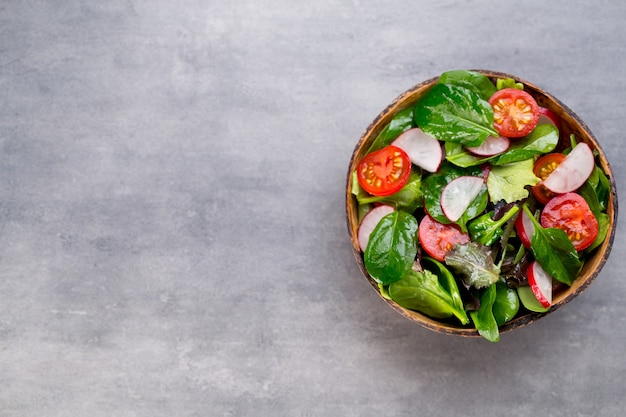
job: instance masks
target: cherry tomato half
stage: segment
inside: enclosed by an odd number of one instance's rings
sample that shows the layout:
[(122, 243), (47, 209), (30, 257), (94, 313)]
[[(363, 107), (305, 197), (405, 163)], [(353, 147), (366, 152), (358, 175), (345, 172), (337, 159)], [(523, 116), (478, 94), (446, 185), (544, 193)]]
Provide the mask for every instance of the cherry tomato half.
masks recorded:
[(422, 220), (418, 229), (418, 237), (421, 245), (425, 252), (435, 259), (440, 261), (444, 261), (446, 255), (453, 247), (457, 243), (468, 243), (470, 239), (469, 235), (462, 232), (460, 228), (455, 224), (443, 224), (438, 222), (427, 214)]
[[(550, 173), (565, 159), (565, 155), (558, 153), (551, 153), (543, 156), (536, 161), (533, 170), (534, 174), (543, 181), (547, 178)], [(539, 183), (532, 187), (533, 194), (540, 203), (545, 204), (553, 197), (557, 195), (546, 188), (542, 183)]]
[(554, 196), (546, 205), (543, 210), (541, 216), (541, 223), (544, 228), (555, 227), (564, 230), (570, 240), (578, 252), (588, 247), (596, 239), (598, 232), (598, 223), (584, 198), (578, 194), (571, 192)]
[(505, 88), (494, 93), (489, 100), (494, 112), (494, 126), (500, 135), (511, 138), (523, 137), (530, 133), (538, 123), (539, 117), (539, 106), (533, 97), (525, 91), (514, 88)]
[(357, 168), (357, 176), (359, 183), (364, 190), (373, 195), (378, 196), (387, 196), (393, 194), (401, 189), (407, 183), (411, 170), (411, 162), (409, 156), (401, 149), (395, 146), (390, 145), (386, 147), (366, 155), (360, 162)]

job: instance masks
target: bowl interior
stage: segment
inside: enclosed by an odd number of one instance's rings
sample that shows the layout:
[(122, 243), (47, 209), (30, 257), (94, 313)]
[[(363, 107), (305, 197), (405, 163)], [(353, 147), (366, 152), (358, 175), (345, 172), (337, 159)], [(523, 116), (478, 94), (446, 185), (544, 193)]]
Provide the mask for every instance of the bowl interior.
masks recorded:
[[(603, 243), (587, 258), (580, 274), (571, 287), (555, 295), (551, 309), (545, 313), (537, 313), (529, 312), (517, 317), (499, 328), (501, 333), (533, 322), (566, 304), (586, 289), (597, 276), (607, 260), (613, 243), (616, 225), (617, 211), (617, 197), (614, 177), (608, 160), (600, 145), (587, 126), (576, 114), (554, 97), (533, 84), (516, 76), (504, 73), (486, 70), (473, 70), (484, 74), (494, 80), (500, 78), (512, 78), (524, 84), (525, 90), (533, 96), (540, 106), (548, 108), (557, 114), (562, 120), (561, 138), (569, 138), (573, 132), (578, 141), (583, 141), (598, 152), (599, 164), (611, 181), (611, 193), (607, 211), (610, 221), (609, 231)], [(362, 135), (355, 148), (350, 161), (346, 182), (346, 209), (348, 228), (354, 255), (362, 273), (376, 292), (380, 295), (378, 284), (369, 276), (364, 266), (362, 253), (359, 248), (357, 236), (358, 224), (357, 204), (351, 188), (351, 174), (381, 130), (388, 124), (396, 113), (412, 105), (433, 85), (437, 82), (438, 76), (414, 86), (402, 94), (377, 116)], [(393, 301), (381, 296), (388, 305), (407, 318), (429, 329), (448, 334), (463, 336), (480, 336), (475, 329), (462, 326), (453, 322), (439, 321), (418, 312), (403, 308)]]

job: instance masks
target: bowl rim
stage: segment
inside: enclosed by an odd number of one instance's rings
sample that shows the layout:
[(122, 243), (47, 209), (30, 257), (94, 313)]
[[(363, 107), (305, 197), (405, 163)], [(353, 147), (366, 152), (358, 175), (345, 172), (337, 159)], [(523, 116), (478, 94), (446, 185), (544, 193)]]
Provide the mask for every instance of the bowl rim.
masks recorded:
[[(518, 76), (504, 72), (482, 69), (469, 69), (493, 79), (511, 78), (523, 84), (525, 89), (549, 108), (559, 108), (565, 116), (564, 125), (578, 132), (577, 139), (588, 143), (598, 152), (600, 165), (609, 179), (611, 190), (607, 212), (610, 226), (604, 241), (587, 260), (574, 284), (566, 291), (566, 295), (555, 301), (548, 311), (542, 313), (536, 312), (528, 312), (519, 316), (499, 327), (500, 334), (531, 324), (557, 310), (584, 292), (597, 277), (608, 260), (613, 244), (617, 225), (618, 201), (615, 177), (605, 152), (585, 122), (571, 109), (551, 94), (545, 91), (533, 83)], [(370, 277), (365, 268), (362, 254), (358, 245), (357, 235), (358, 219), (355, 225), (355, 213), (351, 203), (356, 199), (352, 194), (352, 174), (360, 157), (359, 154), (365, 143), (374, 139), (379, 132), (397, 112), (414, 104), (421, 95), (437, 82), (439, 75), (427, 79), (411, 87), (400, 94), (376, 116), (361, 135), (352, 153), (346, 177), (346, 186), (345, 205), (348, 234), (351, 241), (353, 253), (363, 277), (367, 280), (373, 289), (387, 305), (406, 318), (430, 330), (444, 334), (467, 337), (481, 337), (476, 329), (430, 318), (424, 314), (404, 308), (381, 294), (378, 284)], [(583, 280), (579, 279), (586, 274), (588, 274)], [(591, 260), (591, 266), (587, 267)]]

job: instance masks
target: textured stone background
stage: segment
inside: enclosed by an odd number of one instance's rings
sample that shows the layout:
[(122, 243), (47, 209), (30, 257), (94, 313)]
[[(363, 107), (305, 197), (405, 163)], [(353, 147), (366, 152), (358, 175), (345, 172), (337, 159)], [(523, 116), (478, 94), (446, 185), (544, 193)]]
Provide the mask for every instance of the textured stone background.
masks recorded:
[(420, 81), (456, 68), (484, 68), (514, 73), (550, 91), (585, 120), (609, 155), (623, 196), (625, 183), (623, 122), (626, 111), (626, 3), (615, 1), (370, 1), (209, 0), (3, 1), (0, 11), (0, 416), (58, 417), (255, 416), (568, 416), (619, 416), (626, 407), (624, 237), (618, 233), (612, 257), (594, 284), (579, 298), (536, 324), (504, 335), (498, 344), (439, 335), (412, 324), (388, 308), (361, 278), (346, 234), (343, 194), (347, 167), (354, 145), (370, 121), (397, 95)]

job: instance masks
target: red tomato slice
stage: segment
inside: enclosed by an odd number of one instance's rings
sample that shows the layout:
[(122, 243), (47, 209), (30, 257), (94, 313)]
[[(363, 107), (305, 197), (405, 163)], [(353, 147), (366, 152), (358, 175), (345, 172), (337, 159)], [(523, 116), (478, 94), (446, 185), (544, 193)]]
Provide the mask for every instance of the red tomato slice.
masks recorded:
[[(542, 180), (545, 180), (548, 176), (565, 158), (565, 154), (555, 153), (542, 156), (536, 162), (533, 169), (534, 174)], [(541, 204), (545, 204), (553, 197), (557, 195), (546, 188), (542, 183), (539, 183), (532, 187), (533, 194)]]
[(466, 243), (470, 242), (470, 238), (468, 234), (462, 232), (460, 228), (455, 224), (442, 224), (433, 219), (430, 215), (426, 215), (421, 222), (418, 229), (418, 235), (419, 241), (423, 249), (432, 257), (440, 261), (444, 261), (445, 256), (453, 247), (457, 243)]
[(597, 236), (598, 232), (598, 223), (584, 198), (576, 193), (571, 192), (559, 195), (551, 199), (544, 208), (541, 215), (541, 223), (544, 228), (553, 227), (563, 229), (573, 244), (577, 251), (583, 250), (593, 243)]
[(539, 117), (539, 106), (533, 97), (525, 91), (513, 88), (505, 88), (494, 93), (489, 100), (494, 112), (494, 126), (500, 135), (511, 138), (523, 137), (530, 133), (538, 123)]
[(376, 196), (387, 196), (393, 194), (401, 189), (407, 183), (411, 170), (411, 162), (409, 156), (401, 149), (395, 146), (390, 145), (365, 156), (360, 162), (357, 168), (357, 176), (359, 183), (363, 189), (369, 193)]

